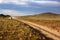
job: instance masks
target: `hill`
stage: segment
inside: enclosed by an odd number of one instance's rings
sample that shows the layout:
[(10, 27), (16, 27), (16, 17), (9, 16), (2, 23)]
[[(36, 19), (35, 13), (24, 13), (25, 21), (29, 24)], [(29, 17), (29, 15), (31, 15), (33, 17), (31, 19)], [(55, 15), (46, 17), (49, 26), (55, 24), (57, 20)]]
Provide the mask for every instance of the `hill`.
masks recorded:
[[(42, 13), (34, 15), (23, 16), (21, 17), (26, 19), (28, 18), (32, 19), (36, 19), (39, 20), (37, 19), (44, 20), (60, 20), (60, 14), (53, 13), (49, 12), (45, 12), (47, 13)], [(27, 18), (25, 18), (25, 17), (26, 17)]]
[[(50, 38), (47, 37), (43, 34), (37, 30), (32, 28), (29, 28), (31, 27), (23, 23), (13, 19), (4, 18), (0, 18), (0, 40), (50, 40)], [(51, 40), (52, 40), (53, 39), (51, 39)]]
[(56, 31), (60, 32), (60, 14), (53, 13), (50, 12), (39, 14), (26, 16), (18, 17), (18, 18), (29, 21), (35, 23), (39, 25), (45, 26), (52, 29), (53, 30), (58, 30)]

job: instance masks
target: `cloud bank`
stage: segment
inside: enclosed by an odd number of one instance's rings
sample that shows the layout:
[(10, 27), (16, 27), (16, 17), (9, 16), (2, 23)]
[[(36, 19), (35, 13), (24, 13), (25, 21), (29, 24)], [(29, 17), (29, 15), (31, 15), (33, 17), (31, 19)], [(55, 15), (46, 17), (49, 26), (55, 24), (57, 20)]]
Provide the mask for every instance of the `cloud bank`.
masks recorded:
[(4, 10), (0, 10), (0, 14), (10, 15), (13, 16), (18, 16), (16, 15), (20, 16), (31, 15), (33, 14), (31, 14), (23, 13), (19, 11), (12, 10), (8, 10), (6, 9)]
[(60, 2), (59, 1), (55, 1), (49, 0), (50, 1), (46, 0), (0, 0), (0, 4), (11, 4), (22, 5), (29, 5), (29, 3), (30, 3), (34, 4), (32, 3), (41, 4), (39, 5), (44, 4), (51, 4), (52, 6), (52, 4), (56, 5), (60, 5)]
[[(4, 9), (4, 10), (0, 10), (0, 13), (2, 13), (15, 16), (16, 15), (20, 16), (24, 15), (29, 15), (33, 13), (37, 13), (46, 12), (55, 12), (60, 13), (60, 0), (0, 0), (0, 8), (3, 9)], [(6, 9), (10, 9), (9, 10), (5, 10)], [(15, 11), (14, 12), (14, 10), (15, 10)], [(19, 11), (21, 12), (18, 12)], [(23, 12), (23, 13), (22, 14), (22, 12)], [(25, 12), (25, 13), (24, 14), (24, 12)], [(27, 13), (28, 14), (26, 14), (26, 13)]]
[(60, 2), (54, 1), (34, 1), (35, 3), (42, 4), (60, 4)]

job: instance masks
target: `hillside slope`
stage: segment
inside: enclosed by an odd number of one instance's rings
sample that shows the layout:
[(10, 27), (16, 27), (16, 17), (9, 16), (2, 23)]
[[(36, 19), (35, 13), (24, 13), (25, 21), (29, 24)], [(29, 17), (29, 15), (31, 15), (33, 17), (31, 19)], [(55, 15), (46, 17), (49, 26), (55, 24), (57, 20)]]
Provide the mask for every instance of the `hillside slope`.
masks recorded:
[(27, 19), (25, 17), (32, 19), (36, 19), (45, 20), (60, 20), (60, 14), (53, 13), (49, 12), (45, 13), (44, 13), (33, 15), (24, 16), (23, 18)]
[(19, 21), (11, 19), (4, 18), (0, 18), (0, 40), (52, 40), (52, 39), (47, 37), (43, 34), (37, 30), (36, 30), (32, 28), (29, 28), (31, 27)]
[(50, 13), (52, 12), (48, 12), (46, 13), (45, 13), (34, 15), (25, 16), (19, 17), (18, 18), (32, 22), (33, 22), (40, 25), (45, 26), (52, 29), (57, 30), (59, 33), (60, 31), (60, 14)]

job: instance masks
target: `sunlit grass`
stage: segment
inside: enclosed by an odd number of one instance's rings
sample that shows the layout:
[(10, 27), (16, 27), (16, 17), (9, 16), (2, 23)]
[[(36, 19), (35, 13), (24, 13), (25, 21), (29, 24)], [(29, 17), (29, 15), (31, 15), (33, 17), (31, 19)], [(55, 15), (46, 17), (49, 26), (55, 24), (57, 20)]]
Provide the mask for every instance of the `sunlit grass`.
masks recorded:
[(51, 28), (58, 31), (59, 33), (60, 31), (60, 18), (58, 16), (54, 16), (50, 17), (49, 15), (48, 17), (46, 16), (39, 15), (41, 16), (36, 15), (38, 16), (26, 16), (18, 17), (18, 18), (28, 21), (35, 23), (39, 25), (45, 26), (46, 27)]
[(33, 29), (29, 28), (31, 27), (21, 22), (11, 19), (4, 18), (0, 18), (0, 40), (45, 40), (47, 39), (43, 36), (39, 34), (41, 33), (39, 33)]

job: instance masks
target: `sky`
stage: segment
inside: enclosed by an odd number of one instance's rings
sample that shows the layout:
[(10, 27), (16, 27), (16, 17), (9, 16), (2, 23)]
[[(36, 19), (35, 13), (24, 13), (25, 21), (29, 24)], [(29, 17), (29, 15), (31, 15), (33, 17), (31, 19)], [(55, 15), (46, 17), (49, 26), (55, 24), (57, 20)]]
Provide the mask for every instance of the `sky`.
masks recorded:
[(1, 13), (6, 14), (14, 16), (17, 15), (17, 16), (20, 15), (24, 15), (37, 14), (47, 12), (60, 13), (60, 0), (0, 0), (0, 15)]

